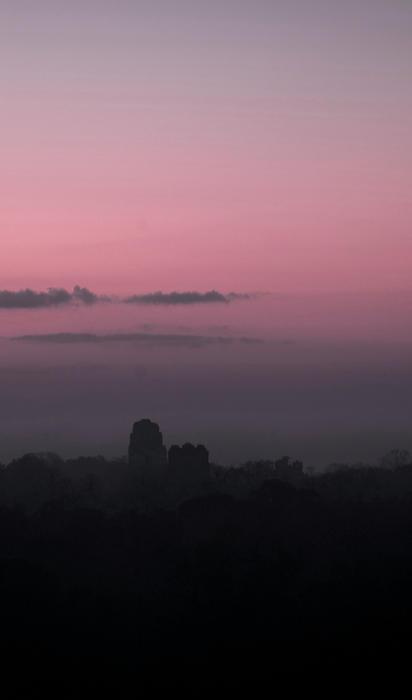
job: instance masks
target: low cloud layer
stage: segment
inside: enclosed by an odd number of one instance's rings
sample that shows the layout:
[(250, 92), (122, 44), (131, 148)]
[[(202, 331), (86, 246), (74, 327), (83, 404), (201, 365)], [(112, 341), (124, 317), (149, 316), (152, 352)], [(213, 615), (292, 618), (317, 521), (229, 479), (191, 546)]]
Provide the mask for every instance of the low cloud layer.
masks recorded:
[(100, 335), (85, 333), (57, 333), (55, 334), (37, 334), (18, 336), (11, 339), (14, 341), (25, 342), (62, 344), (89, 343), (95, 344), (121, 342), (134, 343), (157, 346), (189, 347), (193, 348), (202, 347), (213, 344), (217, 344), (224, 345), (236, 343), (251, 344), (264, 342), (258, 338), (242, 337), (207, 336), (192, 334), (163, 334), (141, 333), (121, 333), (104, 335)]
[(36, 292), (29, 289), (21, 290), (16, 292), (4, 290), (0, 292), (0, 308), (11, 309), (29, 309), (59, 306), (72, 302), (72, 295), (67, 290), (51, 288), (46, 292)]
[(72, 296), (72, 300), (80, 302), (86, 305), (92, 305), (98, 302), (103, 301), (110, 301), (109, 297), (104, 296), (99, 296), (87, 289), (76, 285), (73, 290)]
[(0, 291), (0, 308), (5, 309), (31, 309), (46, 308), (62, 306), (74, 303), (79, 303), (87, 305), (92, 305), (101, 301), (109, 301), (108, 297), (98, 296), (86, 288), (76, 285), (71, 293), (63, 288), (50, 288), (44, 292), (37, 292), (30, 289), (25, 289), (18, 291), (10, 291), (4, 290)]
[(208, 304), (213, 303), (228, 303), (235, 299), (248, 299), (250, 295), (232, 293), (225, 295), (214, 290), (203, 293), (194, 291), (182, 292), (176, 292), (164, 293), (160, 291), (153, 293), (142, 295), (135, 295), (125, 298), (123, 302), (131, 304), (156, 305), (174, 306), (175, 305), (186, 305), (204, 303)]
[(76, 285), (71, 292), (62, 288), (50, 288), (46, 291), (40, 292), (29, 289), (17, 291), (0, 290), (0, 309), (30, 309), (47, 308), (67, 305), (75, 303), (82, 304), (89, 306), (102, 302), (116, 301), (121, 303), (160, 306), (167, 306), (222, 303), (226, 304), (232, 301), (252, 298), (249, 294), (240, 294), (232, 292), (225, 295), (214, 290), (203, 293), (194, 291), (165, 293), (160, 291), (142, 295), (134, 295), (119, 299), (104, 295), (98, 295), (86, 288)]

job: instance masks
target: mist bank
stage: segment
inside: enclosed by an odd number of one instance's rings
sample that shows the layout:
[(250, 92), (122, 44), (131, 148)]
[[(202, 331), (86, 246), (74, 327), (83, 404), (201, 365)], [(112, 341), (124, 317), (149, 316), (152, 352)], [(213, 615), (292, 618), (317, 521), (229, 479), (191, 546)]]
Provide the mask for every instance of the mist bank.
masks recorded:
[(186, 439), (208, 445), (213, 460), (225, 464), (237, 463), (250, 459), (271, 459), (287, 454), (320, 468), (331, 462), (366, 460), (373, 463), (393, 447), (411, 448), (412, 375), (408, 364), (382, 367), (348, 366), (338, 369), (333, 365), (246, 364), (227, 365), (175, 364), (172, 360), (169, 364), (68, 364), (17, 366), (0, 369), (1, 392), (0, 401), (0, 460), (6, 461), (25, 452), (51, 450), (66, 456), (102, 454), (110, 458), (125, 454), (129, 427), (134, 420), (148, 415), (161, 424), (168, 444), (181, 443)]
[[(289, 454), (319, 468), (336, 461), (374, 461), (394, 447), (411, 449), (412, 437), (412, 331), (409, 321), (412, 295), (398, 293), (391, 295), (268, 295), (254, 299), (252, 303), (174, 306), (97, 304), (55, 309), (0, 311), (3, 338), (0, 342), (0, 462), (28, 451), (50, 449), (67, 456), (102, 454), (115, 457), (124, 454), (127, 428), (134, 420), (148, 415), (162, 424), (169, 442), (182, 442), (188, 429), (194, 441), (208, 444), (214, 460), (225, 464)], [(15, 336), (25, 336), (24, 342), (10, 341)]]

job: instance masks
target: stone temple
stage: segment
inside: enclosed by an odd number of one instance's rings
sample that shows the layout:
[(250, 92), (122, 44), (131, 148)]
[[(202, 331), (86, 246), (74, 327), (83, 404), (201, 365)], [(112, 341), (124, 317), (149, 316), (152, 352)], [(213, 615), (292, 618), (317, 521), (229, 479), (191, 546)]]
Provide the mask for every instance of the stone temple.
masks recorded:
[(209, 454), (207, 449), (202, 445), (195, 446), (190, 443), (185, 443), (182, 447), (174, 445), (170, 448), (168, 454), (163, 443), (163, 437), (158, 425), (147, 418), (134, 423), (129, 444), (129, 464), (137, 469), (144, 477), (165, 478), (170, 482), (181, 483), (203, 482), (207, 479), (210, 473)]
[(171, 446), (168, 453), (169, 470), (174, 477), (178, 479), (192, 479), (207, 478), (209, 474), (209, 454), (207, 449), (202, 445), (195, 446), (190, 443), (186, 443), (181, 447), (175, 445)]
[(167, 464), (167, 455), (166, 448), (163, 443), (163, 437), (158, 425), (147, 418), (134, 423), (132, 432), (130, 436), (129, 449), (128, 455), (129, 459), (129, 464), (154, 475), (163, 471)]

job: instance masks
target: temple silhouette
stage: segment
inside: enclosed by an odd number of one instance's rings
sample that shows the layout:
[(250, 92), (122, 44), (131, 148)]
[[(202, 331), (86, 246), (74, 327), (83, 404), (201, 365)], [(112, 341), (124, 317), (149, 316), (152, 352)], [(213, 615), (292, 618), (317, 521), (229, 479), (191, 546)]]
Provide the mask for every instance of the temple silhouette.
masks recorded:
[(166, 448), (163, 442), (163, 436), (157, 423), (145, 418), (134, 423), (130, 436), (128, 454), (129, 465), (137, 468), (141, 475), (147, 478), (169, 477), (181, 481), (197, 481), (203, 479), (207, 479), (210, 474), (209, 452), (204, 445), (194, 445), (188, 442), (182, 446), (172, 445), (167, 452)]

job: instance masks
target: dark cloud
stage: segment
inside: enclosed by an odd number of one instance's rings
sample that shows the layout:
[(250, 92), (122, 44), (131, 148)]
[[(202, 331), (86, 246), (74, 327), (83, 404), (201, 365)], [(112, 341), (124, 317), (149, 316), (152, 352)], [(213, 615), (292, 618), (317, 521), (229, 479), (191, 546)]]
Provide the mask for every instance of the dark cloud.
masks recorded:
[(250, 297), (246, 294), (238, 294), (232, 293), (225, 295), (219, 292), (213, 290), (203, 293), (194, 291), (182, 292), (176, 292), (164, 293), (160, 291), (153, 293), (141, 295), (134, 295), (123, 299), (124, 303), (151, 305), (185, 305), (203, 303), (227, 303), (235, 299), (245, 299)]
[(192, 334), (165, 334), (143, 333), (122, 333), (103, 335), (99, 335), (87, 333), (57, 333), (55, 334), (36, 334), (19, 336), (12, 338), (13, 341), (26, 342), (64, 344), (87, 343), (97, 344), (102, 343), (123, 342), (149, 345), (181, 347), (202, 347), (213, 344), (218, 344), (225, 345), (235, 343), (243, 343), (250, 344), (264, 342), (258, 338), (242, 337), (207, 336)]
[(4, 290), (0, 292), (0, 308), (11, 309), (15, 309), (19, 308), (26, 309), (51, 307), (70, 303), (72, 299), (72, 295), (67, 290), (63, 289), (50, 288), (45, 292), (38, 292), (28, 289), (17, 291), (18, 292)]
[(71, 293), (63, 288), (50, 288), (44, 292), (37, 292), (30, 289), (26, 289), (18, 291), (10, 291), (4, 290), (0, 291), (0, 308), (7, 309), (31, 309), (55, 307), (69, 304), (73, 302), (78, 302), (89, 305), (102, 301), (108, 301), (108, 297), (100, 297), (87, 289), (76, 285)]
[(17, 291), (0, 290), (0, 308), (7, 309), (31, 309), (52, 307), (66, 305), (72, 303), (78, 303), (90, 306), (102, 302), (121, 301), (122, 303), (161, 306), (222, 303), (226, 304), (234, 300), (251, 299), (253, 295), (232, 292), (226, 295), (214, 290), (203, 293), (194, 291), (164, 293), (160, 291), (141, 295), (133, 295), (120, 300), (106, 295), (98, 295), (86, 288), (76, 285), (72, 292), (58, 288), (50, 288), (44, 292), (39, 292), (29, 289)]
[(75, 300), (83, 303), (87, 305), (92, 305), (100, 301), (109, 301), (109, 297), (102, 297), (97, 295), (86, 288), (83, 288), (77, 285), (73, 288), (72, 298)]

